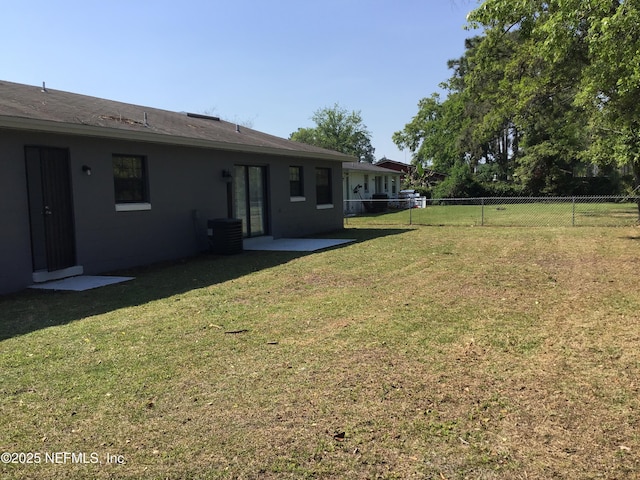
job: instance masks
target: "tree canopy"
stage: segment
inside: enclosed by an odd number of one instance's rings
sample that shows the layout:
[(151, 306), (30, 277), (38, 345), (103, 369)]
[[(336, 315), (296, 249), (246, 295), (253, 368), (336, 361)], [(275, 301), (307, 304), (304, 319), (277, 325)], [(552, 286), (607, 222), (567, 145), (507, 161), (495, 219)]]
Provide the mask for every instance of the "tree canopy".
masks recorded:
[[(510, 32), (516, 32), (519, 39), (508, 64), (510, 90), (514, 104), (514, 113), (524, 120), (541, 108), (557, 108), (562, 104), (567, 105), (560, 114), (563, 125), (586, 127), (588, 136), (580, 146), (581, 158), (604, 164), (631, 165), (636, 176), (636, 182), (640, 182), (640, 89), (640, 12), (638, 3), (621, 0), (568, 0), (515, 2), (504, 0), (487, 0), (469, 16), (471, 25), (484, 27), (486, 36), (480, 56), (489, 62), (498, 47)], [(572, 132), (566, 132), (569, 139), (579, 140), (575, 127)]]
[(333, 107), (327, 107), (317, 110), (311, 118), (317, 126), (310, 128), (300, 128), (289, 136), (290, 140), (296, 141), (336, 151), (357, 157), (359, 161), (372, 163), (375, 159), (374, 154), (375, 149), (371, 146), (371, 135), (363, 121), (359, 111), (350, 112), (336, 103)]
[(418, 114), (392, 138), (400, 148), (408, 148), (414, 153), (414, 163), (429, 164), (445, 173), (454, 172), (458, 178), (468, 178), (461, 170), (463, 164), (487, 188), (503, 182), (512, 191), (527, 194), (580, 194), (586, 180), (595, 170), (591, 165), (599, 165), (599, 172), (612, 171), (612, 167), (630, 166), (635, 176), (635, 186), (640, 185), (640, 28), (640, 3), (626, 0), (521, 0), (486, 0), (468, 16), (470, 27), (483, 29), (483, 34), (467, 40), (464, 57), (448, 62), (454, 75), (441, 86), (449, 93), (443, 101), (437, 94), (420, 101)]

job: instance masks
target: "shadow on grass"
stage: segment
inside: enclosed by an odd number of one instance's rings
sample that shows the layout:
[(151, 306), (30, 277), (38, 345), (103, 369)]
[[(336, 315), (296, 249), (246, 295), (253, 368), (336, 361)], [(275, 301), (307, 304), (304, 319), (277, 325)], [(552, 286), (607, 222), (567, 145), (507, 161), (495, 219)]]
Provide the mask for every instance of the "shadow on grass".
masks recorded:
[[(53, 326), (62, 325), (84, 318), (123, 308), (142, 304), (242, 277), (251, 273), (286, 263), (318, 252), (246, 251), (241, 254), (228, 256), (205, 254), (192, 258), (113, 272), (110, 274), (136, 277), (131, 281), (81, 292), (37, 290), (29, 290), (0, 297), (0, 341)], [(356, 244), (381, 237), (405, 233), (408, 229), (346, 229), (325, 237), (354, 239)], [(353, 243), (330, 248), (334, 250), (347, 247)]]

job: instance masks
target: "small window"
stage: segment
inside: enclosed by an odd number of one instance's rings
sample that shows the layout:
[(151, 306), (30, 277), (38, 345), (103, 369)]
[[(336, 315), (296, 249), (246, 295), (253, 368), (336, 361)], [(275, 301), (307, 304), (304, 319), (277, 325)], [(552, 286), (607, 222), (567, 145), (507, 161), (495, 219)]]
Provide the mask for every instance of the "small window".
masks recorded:
[(321, 205), (332, 204), (333, 198), (332, 200), (331, 169), (329, 168), (316, 168), (316, 204)]
[(130, 155), (113, 155), (114, 188), (115, 192), (115, 200), (116, 204), (134, 204), (149, 203), (149, 199), (146, 158), (144, 156)]
[(289, 169), (290, 193), (290, 197), (304, 197), (303, 178), (303, 168), (300, 166), (290, 166)]
[(369, 192), (369, 175), (364, 174), (364, 192), (367, 193)]

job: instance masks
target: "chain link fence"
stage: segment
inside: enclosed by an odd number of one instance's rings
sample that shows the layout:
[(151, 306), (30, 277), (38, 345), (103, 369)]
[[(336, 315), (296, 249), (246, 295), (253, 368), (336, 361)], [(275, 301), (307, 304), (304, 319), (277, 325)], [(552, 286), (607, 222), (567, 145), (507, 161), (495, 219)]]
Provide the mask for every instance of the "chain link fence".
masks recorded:
[(573, 197), (501, 197), (479, 198), (430, 199), (421, 198), (399, 199), (350, 200), (344, 201), (345, 225), (397, 225), (519, 226), (531, 227), (552, 226), (630, 226), (639, 224), (639, 214), (640, 196), (575, 196)]

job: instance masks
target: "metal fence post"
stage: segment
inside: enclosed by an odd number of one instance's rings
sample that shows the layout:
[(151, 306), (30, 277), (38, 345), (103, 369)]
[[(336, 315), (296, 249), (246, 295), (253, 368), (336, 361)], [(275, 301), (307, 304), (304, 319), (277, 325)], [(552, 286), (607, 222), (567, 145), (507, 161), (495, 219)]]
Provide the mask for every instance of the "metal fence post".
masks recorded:
[(412, 211), (413, 209), (410, 201), (408, 201), (409, 209), (409, 225), (412, 225)]
[(572, 226), (575, 226), (575, 214), (576, 200), (574, 195), (572, 198)]
[(484, 209), (485, 199), (483, 198), (481, 198), (481, 226), (485, 225), (484, 224)]

